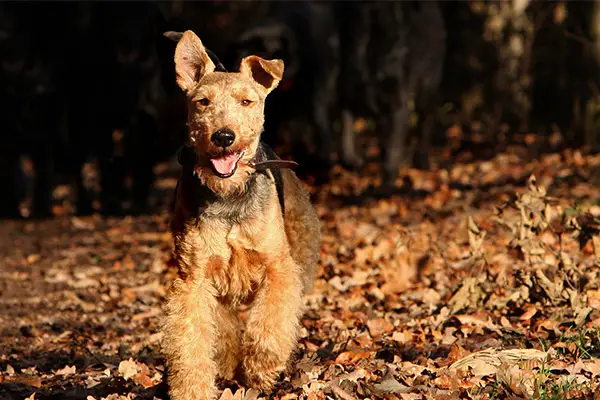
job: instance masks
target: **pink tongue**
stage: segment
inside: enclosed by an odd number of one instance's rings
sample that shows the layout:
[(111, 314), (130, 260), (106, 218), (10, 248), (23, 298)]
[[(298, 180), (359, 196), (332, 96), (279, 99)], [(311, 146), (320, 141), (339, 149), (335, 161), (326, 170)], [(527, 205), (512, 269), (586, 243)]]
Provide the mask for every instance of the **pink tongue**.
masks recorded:
[(212, 162), (214, 168), (221, 174), (226, 175), (230, 173), (235, 169), (238, 159), (238, 155), (232, 153), (218, 158), (213, 158), (209, 160)]

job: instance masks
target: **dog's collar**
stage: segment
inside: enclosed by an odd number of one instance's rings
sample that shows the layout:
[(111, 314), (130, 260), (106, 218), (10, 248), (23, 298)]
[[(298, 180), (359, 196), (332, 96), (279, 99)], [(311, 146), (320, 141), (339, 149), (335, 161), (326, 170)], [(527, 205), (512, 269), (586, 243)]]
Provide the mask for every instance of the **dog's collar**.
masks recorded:
[[(257, 171), (263, 171), (268, 169), (295, 168), (299, 164), (293, 161), (278, 159), (270, 159), (265, 156), (258, 150), (257, 153), (253, 160), (248, 164)], [(197, 161), (196, 153), (194, 151), (192, 147), (184, 145), (179, 148), (177, 152), (177, 159), (179, 164), (183, 167), (192, 168), (196, 165)], [(264, 142), (262, 145), (265, 146)]]
[(253, 162), (250, 164), (254, 169), (259, 170), (270, 169), (293, 168), (297, 167), (298, 163), (294, 161), (288, 160), (277, 159), (275, 160), (268, 160), (257, 162)]

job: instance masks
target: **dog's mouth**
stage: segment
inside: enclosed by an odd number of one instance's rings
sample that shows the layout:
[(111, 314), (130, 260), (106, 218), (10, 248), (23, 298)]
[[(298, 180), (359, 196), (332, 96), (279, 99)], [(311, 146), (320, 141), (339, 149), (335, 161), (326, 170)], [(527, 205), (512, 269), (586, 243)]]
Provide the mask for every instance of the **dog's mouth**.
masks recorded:
[(237, 152), (227, 153), (223, 152), (220, 156), (212, 157), (211, 156), (210, 161), (213, 172), (220, 178), (228, 178), (232, 176), (235, 172), (237, 168), (239, 160), (240, 160), (244, 153), (245, 152)]

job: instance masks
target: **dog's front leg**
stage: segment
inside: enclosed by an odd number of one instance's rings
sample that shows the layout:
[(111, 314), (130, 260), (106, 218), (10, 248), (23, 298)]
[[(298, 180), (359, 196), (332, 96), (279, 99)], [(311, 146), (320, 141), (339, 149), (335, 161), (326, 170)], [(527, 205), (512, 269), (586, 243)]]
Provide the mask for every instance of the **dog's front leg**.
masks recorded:
[(244, 357), (242, 363), (245, 379), (247, 386), (264, 391), (270, 390), (275, 382), (280, 372), (284, 371), (288, 360), (297, 342), (298, 327), (302, 309), (302, 284), (299, 274), (299, 268), (288, 254), (280, 262), (268, 264), (264, 284), (258, 293), (248, 315), (246, 328), (243, 339)]
[(174, 400), (212, 399), (216, 396), (215, 377), (217, 369), (214, 360), (215, 323), (214, 316), (216, 301), (210, 290), (210, 284), (204, 279), (189, 275), (185, 279), (177, 278), (170, 291), (166, 307), (166, 318), (163, 330), (164, 334), (163, 345), (167, 360), (169, 375), (170, 398)]

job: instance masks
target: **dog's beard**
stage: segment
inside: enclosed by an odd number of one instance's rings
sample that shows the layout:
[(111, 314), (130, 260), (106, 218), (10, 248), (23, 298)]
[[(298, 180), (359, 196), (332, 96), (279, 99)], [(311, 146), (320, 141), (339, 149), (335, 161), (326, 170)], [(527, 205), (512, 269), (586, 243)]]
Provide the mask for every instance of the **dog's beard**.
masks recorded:
[(248, 179), (254, 171), (249, 165), (239, 165), (237, 169), (233, 175), (226, 179), (221, 178), (214, 174), (212, 167), (203, 167), (197, 166), (195, 170), (195, 174), (202, 184), (208, 188), (217, 195), (221, 197), (241, 195), (246, 191)]

